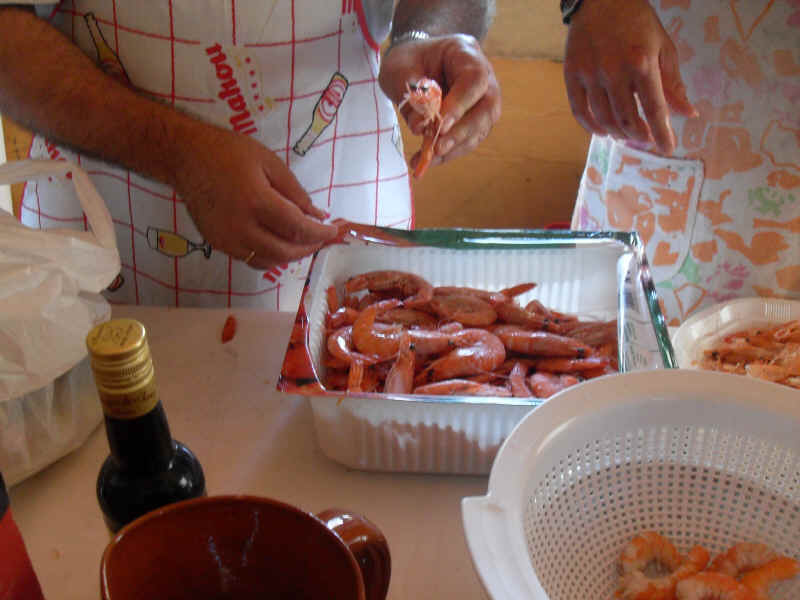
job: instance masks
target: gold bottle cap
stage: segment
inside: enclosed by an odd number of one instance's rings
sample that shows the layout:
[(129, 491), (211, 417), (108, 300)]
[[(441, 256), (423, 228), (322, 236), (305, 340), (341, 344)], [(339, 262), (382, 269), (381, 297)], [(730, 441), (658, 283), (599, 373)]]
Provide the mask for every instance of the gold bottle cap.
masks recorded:
[(86, 341), (97, 388), (106, 414), (116, 418), (134, 418), (149, 412), (158, 401), (155, 386), (154, 371), (145, 328), (140, 322), (132, 319), (112, 319), (93, 328), (87, 336)]

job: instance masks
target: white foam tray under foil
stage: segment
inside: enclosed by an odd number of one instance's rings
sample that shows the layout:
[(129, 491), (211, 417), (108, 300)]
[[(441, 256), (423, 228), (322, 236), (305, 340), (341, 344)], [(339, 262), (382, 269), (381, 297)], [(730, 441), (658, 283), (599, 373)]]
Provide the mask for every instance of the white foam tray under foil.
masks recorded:
[[(394, 269), (412, 272), (425, 278), (433, 285), (469, 286), (494, 291), (525, 282), (537, 282), (537, 287), (518, 298), (522, 306), (535, 298), (554, 310), (605, 320), (618, 318), (620, 371), (674, 367), (672, 350), (637, 234), (536, 231), (424, 230), (399, 234), (416, 245), (391, 246), (374, 239), (329, 246), (320, 251), (313, 262), (300, 309), (308, 319), (307, 345), (315, 373), (323, 375), (324, 320), (327, 309), (326, 291), (332, 284), (341, 292), (345, 281), (353, 275), (379, 269)], [(487, 474), (501, 444), (524, 415), (543, 402), (537, 399), (454, 397), (303, 391), (310, 396), (318, 442), (325, 455), (351, 468), (367, 470), (467, 474)]]
[(750, 297), (719, 303), (695, 314), (681, 324), (672, 337), (675, 358), (680, 368), (699, 369), (698, 363), (703, 359), (704, 351), (714, 346), (723, 338), (736, 332), (758, 327), (776, 326), (789, 321), (800, 319), (800, 301), (763, 297)]

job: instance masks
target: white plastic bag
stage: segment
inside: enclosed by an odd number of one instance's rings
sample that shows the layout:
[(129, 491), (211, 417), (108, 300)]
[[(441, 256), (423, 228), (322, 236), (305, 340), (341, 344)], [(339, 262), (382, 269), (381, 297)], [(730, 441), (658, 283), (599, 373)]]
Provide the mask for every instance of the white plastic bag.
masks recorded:
[(120, 261), (112, 220), (107, 208), (85, 172), (75, 164), (65, 161), (29, 160), (0, 164), (0, 185), (46, 177), (61, 177), (66, 183), (69, 172), (91, 231), (58, 229), (36, 230), (24, 226), (13, 216), (0, 210), (0, 469), (9, 486), (20, 481), (80, 446), (101, 420), (102, 414), (88, 363), (85, 338), (91, 327), (110, 318), (110, 305), (100, 294), (120, 272)]

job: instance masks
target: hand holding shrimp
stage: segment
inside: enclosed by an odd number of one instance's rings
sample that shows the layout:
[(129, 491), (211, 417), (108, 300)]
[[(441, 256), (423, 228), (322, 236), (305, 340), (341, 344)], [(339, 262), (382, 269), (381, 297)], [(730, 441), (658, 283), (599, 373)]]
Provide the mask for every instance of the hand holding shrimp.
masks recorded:
[[(433, 165), (465, 154), (473, 149), (486, 137), (500, 116), (501, 108), (500, 90), (491, 64), (474, 37), (461, 34), (453, 34), (396, 46), (384, 55), (379, 76), (380, 85), (388, 97), (400, 104), (408, 90), (405, 85), (417, 85), (421, 79), (436, 80), (442, 91), (440, 99), (441, 129), (437, 139), (431, 139), (430, 147), (425, 151)], [(406, 102), (400, 110), (413, 134), (423, 135), (430, 121)], [(423, 172), (427, 166), (420, 151), (410, 160), (416, 171)]]

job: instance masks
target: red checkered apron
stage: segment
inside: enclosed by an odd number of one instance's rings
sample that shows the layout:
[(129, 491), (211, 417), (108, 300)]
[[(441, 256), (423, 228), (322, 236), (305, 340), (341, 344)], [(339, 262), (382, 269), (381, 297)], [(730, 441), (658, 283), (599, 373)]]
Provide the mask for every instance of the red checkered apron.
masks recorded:
[[(204, 119), (254, 137), (280, 156), (292, 169), (317, 206), (337, 217), (378, 225), (407, 228), (413, 223), (410, 186), (396, 114), (377, 84), (379, 49), (367, 30), (360, 1), (322, 2), (315, 0), (76, 0), (59, 4), (52, 21), (109, 73), (129, 80), (140, 91)], [(308, 259), (261, 273), (209, 246), (194, 225), (181, 200), (170, 187), (55, 145), (37, 136), (30, 151), (33, 158), (69, 158), (87, 170), (109, 207), (116, 224), (123, 271), (106, 293), (110, 302), (186, 306), (246, 306), (295, 311), (308, 267)], [(21, 209), (21, 220), (32, 227), (85, 227), (85, 221), (70, 182), (54, 179), (31, 182), (26, 188)]]

